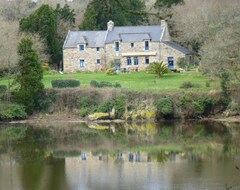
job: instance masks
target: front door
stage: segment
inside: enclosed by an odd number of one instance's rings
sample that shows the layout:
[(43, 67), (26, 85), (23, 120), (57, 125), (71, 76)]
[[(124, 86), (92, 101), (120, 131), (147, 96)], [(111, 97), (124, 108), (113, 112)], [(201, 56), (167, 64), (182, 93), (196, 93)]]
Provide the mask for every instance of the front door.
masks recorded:
[(170, 69), (174, 69), (174, 58), (172, 57), (168, 57), (168, 68)]

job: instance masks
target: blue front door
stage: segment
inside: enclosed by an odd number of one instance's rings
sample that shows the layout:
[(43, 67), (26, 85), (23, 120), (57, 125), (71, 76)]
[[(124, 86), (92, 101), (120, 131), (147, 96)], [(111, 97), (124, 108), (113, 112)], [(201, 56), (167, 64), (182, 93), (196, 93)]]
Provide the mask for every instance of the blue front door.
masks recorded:
[(168, 68), (170, 69), (174, 69), (174, 58), (172, 57), (168, 57)]

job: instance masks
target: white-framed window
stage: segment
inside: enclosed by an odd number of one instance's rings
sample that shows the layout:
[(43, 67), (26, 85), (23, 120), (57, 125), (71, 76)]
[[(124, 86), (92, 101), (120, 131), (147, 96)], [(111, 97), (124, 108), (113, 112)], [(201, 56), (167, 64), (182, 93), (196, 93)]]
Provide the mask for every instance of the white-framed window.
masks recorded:
[(150, 48), (149, 49), (150, 43), (147, 39), (145, 42), (144, 40), (144, 48), (147, 52)]
[(85, 67), (85, 63), (84, 59), (80, 59), (80, 68), (84, 68)]
[(100, 50), (100, 48), (98, 47), (96, 47), (96, 51), (99, 52)]
[(96, 59), (96, 64), (100, 64), (101, 62), (101, 60), (100, 59)]
[(137, 66), (139, 65), (139, 61), (137, 56), (135, 56), (134, 59), (134, 65)]
[(145, 56), (145, 64), (149, 64), (149, 56)]
[(79, 47), (79, 51), (85, 51), (85, 45), (84, 44), (80, 44)]
[(132, 42), (130, 45), (132, 49), (133, 48), (135, 47), (135, 43)]
[(115, 50), (117, 53), (120, 49), (120, 42), (115, 42)]

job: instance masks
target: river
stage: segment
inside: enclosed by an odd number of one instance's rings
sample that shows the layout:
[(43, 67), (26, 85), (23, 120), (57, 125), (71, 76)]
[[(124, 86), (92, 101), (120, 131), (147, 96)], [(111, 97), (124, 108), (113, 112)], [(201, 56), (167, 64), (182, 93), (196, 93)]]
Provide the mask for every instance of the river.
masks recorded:
[(184, 121), (170, 121), (157, 123), (123, 123), (119, 124), (113, 123), (90, 124), (68, 123), (49, 123), (37, 125), (17, 124), (0, 124), (0, 190), (6, 190), (109, 190), (115, 189), (130, 190), (142, 189), (151, 190), (165, 190), (220, 189), (240, 189), (240, 124), (226, 125), (219, 123)]

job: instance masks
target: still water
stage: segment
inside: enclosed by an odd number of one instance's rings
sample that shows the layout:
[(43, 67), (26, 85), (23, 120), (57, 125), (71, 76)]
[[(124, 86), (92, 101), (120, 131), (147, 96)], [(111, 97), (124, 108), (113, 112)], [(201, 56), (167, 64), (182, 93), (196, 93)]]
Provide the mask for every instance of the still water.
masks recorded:
[(95, 124), (88, 125), (84, 124), (47, 124), (40, 126), (16, 125), (0, 125), (0, 190), (83, 190), (138, 189), (161, 190), (224, 189), (240, 189), (240, 125), (225, 125), (218, 123), (200, 123), (175, 121), (177, 122), (151, 123)]

